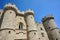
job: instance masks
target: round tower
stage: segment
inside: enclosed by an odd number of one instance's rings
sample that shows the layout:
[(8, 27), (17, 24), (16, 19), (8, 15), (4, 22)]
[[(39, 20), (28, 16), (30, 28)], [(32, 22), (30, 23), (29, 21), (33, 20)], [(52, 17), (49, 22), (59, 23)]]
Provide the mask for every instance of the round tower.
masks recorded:
[(34, 19), (34, 13), (33, 15), (34, 12), (33, 11), (29, 9), (29, 11), (28, 9), (25, 13), (25, 19), (27, 24), (28, 34), (28, 38), (29, 36), (28, 40), (38, 40), (38, 37), (37, 34), (38, 36), (37, 31), (36, 25)]
[(51, 15), (47, 15), (49, 16), (45, 16), (42, 20), (44, 26), (48, 34), (50, 40), (60, 40), (60, 36), (59, 29), (58, 29), (56, 24), (54, 20), (54, 17)]
[(5, 5), (5, 6), (2, 16), (2, 22), (0, 30), (1, 34), (1, 40), (14, 40), (14, 30), (15, 32), (14, 27), (14, 22), (16, 14), (16, 10), (17, 10), (15, 6), (16, 5), (13, 5), (9, 3), (10, 4)]

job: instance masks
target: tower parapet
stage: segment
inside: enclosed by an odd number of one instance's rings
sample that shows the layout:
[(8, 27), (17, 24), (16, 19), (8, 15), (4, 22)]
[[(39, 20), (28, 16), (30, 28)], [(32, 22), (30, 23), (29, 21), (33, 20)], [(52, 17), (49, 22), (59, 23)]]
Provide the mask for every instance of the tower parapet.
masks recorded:
[(30, 15), (34, 15), (34, 11), (30, 9), (26, 10), (24, 14), (25, 14), (25, 18), (26, 17)]
[(42, 17), (42, 22), (45, 22), (47, 20), (53, 19), (55, 18), (51, 15), (49, 15), (45, 16), (43, 19)]
[(14, 5), (11, 3), (9, 3), (5, 5), (4, 8), (8, 7), (12, 7), (16, 9), (17, 10), (19, 9)]
[(4, 6), (4, 11), (8, 10), (12, 10), (16, 12), (17, 14), (21, 13), (16, 6), (17, 5), (11, 4), (13, 3), (9, 3)]

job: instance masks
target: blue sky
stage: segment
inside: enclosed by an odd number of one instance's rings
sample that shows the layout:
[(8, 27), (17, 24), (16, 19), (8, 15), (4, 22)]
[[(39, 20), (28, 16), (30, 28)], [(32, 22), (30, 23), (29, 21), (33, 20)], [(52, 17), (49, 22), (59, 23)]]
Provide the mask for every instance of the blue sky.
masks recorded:
[(10, 3), (10, 2), (16, 5), (20, 11), (24, 11), (28, 9), (30, 9), (34, 10), (34, 14), (35, 16), (34, 17), (36, 22), (41, 22), (42, 17), (47, 16), (45, 15), (52, 14), (54, 16), (56, 24), (57, 24), (58, 28), (60, 28), (60, 17), (59, 19), (60, 15), (60, 0), (0, 0), (0, 9), (3, 9), (5, 4)]

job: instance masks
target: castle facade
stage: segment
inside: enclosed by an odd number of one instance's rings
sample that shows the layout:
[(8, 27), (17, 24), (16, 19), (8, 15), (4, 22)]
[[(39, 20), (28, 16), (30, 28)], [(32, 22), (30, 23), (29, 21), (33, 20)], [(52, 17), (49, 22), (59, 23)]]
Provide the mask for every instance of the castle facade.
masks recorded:
[(30, 10), (30, 9), (26, 11), (20, 12), (16, 6), (10, 3), (5, 5), (3, 10), (0, 10), (0, 40), (60, 40), (60, 33), (59, 29), (58, 29), (56, 24), (54, 20), (54, 17), (50, 15), (48, 16), (44, 16), (46, 17), (42, 18), (42, 23), (36, 23), (34, 20), (34, 14), (33, 10)]

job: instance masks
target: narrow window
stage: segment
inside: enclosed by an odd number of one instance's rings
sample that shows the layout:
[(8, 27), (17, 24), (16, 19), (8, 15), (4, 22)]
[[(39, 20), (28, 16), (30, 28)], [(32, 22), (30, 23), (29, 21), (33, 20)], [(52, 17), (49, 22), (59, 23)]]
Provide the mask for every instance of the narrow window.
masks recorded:
[(56, 40), (58, 40), (57, 38)]
[(40, 38), (39, 37), (39, 39), (40, 39)]
[(11, 31), (8, 32), (11, 33)]
[(20, 30), (23, 29), (23, 23), (21, 23), (20, 22), (19, 27)]
[(39, 29), (44, 30), (42, 28)]
[(44, 33), (41, 33), (42, 37), (44, 37)]
[(49, 29), (51, 28), (50, 26)]
[(10, 13), (12, 13), (11, 11)]
[(27, 26), (28, 28), (28, 25)]
[(20, 30), (20, 26), (19, 24), (19, 28)]
[(33, 16), (30, 17), (33, 18)]
[(36, 33), (33, 34), (36, 35)]

